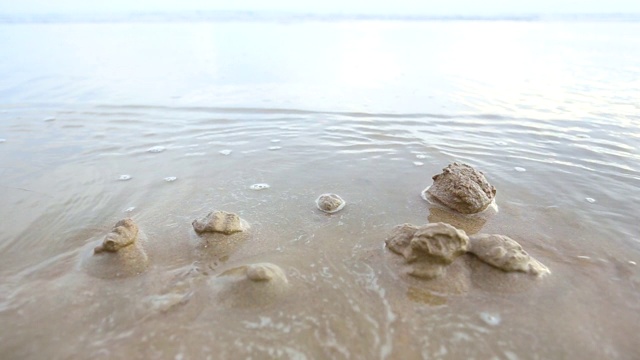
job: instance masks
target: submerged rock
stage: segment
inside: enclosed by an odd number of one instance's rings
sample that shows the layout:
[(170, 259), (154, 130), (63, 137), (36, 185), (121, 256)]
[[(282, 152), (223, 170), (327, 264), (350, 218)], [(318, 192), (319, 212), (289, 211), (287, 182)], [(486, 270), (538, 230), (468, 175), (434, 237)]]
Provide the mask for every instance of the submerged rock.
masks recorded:
[(459, 256), (467, 251), (469, 239), (465, 232), (445, 223), (433, 223), (419, 227), (409, 224), (397, 225), (385, 242), (390, 250), (403, 256), (409, 267), (408, 273), (416, 277), (429, 278), (434, 278), (444, 275), (445, 267), (450, 264)]
[(270, 263), (257, 263), (237, 267), (226, 271), (216, 277), (213, 281), (213, 285), (218, 303), (233, 307), (249, 307), (266, 305), (272, 303), (285, 296), (288, 292), (290, 285), (288, 280), (283, 270), (277, 265)]
[(212, 211), (204, 217), (193, 221), (192, 225), (196, 233), (200, 234), (209, 232), (214, 233), (221, 233), (227, 235), (245, 231), (248, 229), (248, 224), (236, 214), (223, 211)]
[(459, 164), (454, 162), (443, 169), (443, 173), (433, 176), (433, 185), (426, 190), (428, 194), (446, 206), (454, 210), (464, 214), (472, 214), (480, 212), (486, 209), (492, 202), (496, 195), (496, 191), (495, 187), (489, 184), (483, 174), (483, 173), (466, 164)]
[(139, 229), (132, 219), (124, 219), (117, 222), (111, 232), (105, 236), (101, 244), (94, 248), (92, 254), (88, 255), (83, 261), (83, 266), (90, 275), (103, 278), (123, 277), (138, 274), (144, 271), (148, 266), (148, 257), (139, 239)]
[(346, 203), (339, 195), (331, 193), (327, 193), (319, 196), (316, 200), (316, 204), (319, 210), (328, 213), (334, 213), (340, 211), (344, 207)]
[(504, 235), (486, 234), (479, 234), (471, 237), (471, 243), (469, 252), (475, 254), (479, 259), (488, 264), (508, 272), (517, 271), (539, 276), (550, 274), (550, 270), (544, 265), (532, 257), (523, 249), (521, 245), (514, 240)]

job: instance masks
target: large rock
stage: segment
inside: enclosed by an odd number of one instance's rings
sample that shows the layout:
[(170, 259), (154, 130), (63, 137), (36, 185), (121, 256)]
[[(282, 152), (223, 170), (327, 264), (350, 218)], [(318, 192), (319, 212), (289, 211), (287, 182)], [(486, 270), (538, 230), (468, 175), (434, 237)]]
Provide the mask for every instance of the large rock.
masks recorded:
[(472, 214), (480, 212), (486, 209), (492, 202), (496, 194), (496, 188), (488, 183), (482, 172), (476, 170), (471, 166), (464, 164), (453, 163), (444, 168), (442, 173), (433, 176), (433, 185), (426, 190), (428, 194), (446, 206), (454, 210), (464, 214)]
[(139, 274), (145, 271), (149, 263), (148, 257), (139, 239), (139, 229), (132, 219), (124, 219), (117, 222), (111, 232), (106, 235), (100, 245), (96, 246), (91, 254), (86, 254), (82, 262), (82, 266), (90, 275), (102, 278), (110, 278), (130, 276)]
[(469, 251), (474, 254), (482, 261), (493, 266), (508, 272), (517, 271), (539, 276), (550, 274), (550, 270), (544, 265), (532, 257), (523, 249), (521, 245), (514, 240), (504, 235), (486, 234), (479, 234), (471, 237), (471, 243)]
[(238, 232), (242, 232), (248, 229), (248, 224), (236, 214), (223, 211), (212, 211), (204, 217), (193, 221), (192, 225), (196, 233), (200, 234), (209, 232), (212, 233), (221, 233), (226, 235), (230, 235)]
[(441, 277), (445, 271), (445, 267), (450, 264), (459, 256), (467, 251), (469, 239), (465, 232), (445, 223), (433, 223), (418, 227), (408, 224), (396, 226), (390, 235), (385, 241), (390, 250), (403, 256), (409, 267), (408, 273), (416, 277), (429, 278)]

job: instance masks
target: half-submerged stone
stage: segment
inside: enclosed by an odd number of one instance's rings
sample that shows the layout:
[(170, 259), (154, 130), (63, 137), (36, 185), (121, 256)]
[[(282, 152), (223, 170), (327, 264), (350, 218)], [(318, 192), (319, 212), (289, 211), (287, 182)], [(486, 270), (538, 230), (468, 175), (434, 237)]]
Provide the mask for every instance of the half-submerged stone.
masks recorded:
[(209, 232), (212, 233), (221, 233), (226, 235), (230, 235), (238, 232), (242, 232), (248, 230), (248, 224), (236, 214), (223, 211), (212, 211), (204, 217), (193, 221), (192, 225), (196, 233), (200, 234)]
[(328, 194), (323, 194), (319, 196), (316, 200), (316, 204), (318, 209), (324, 212), (329, 213), (334, 213), (341, 210), (345, 205), (346, 203), (339, 195), (331, 193), (326, 193)]
[(133, 244), (137, 239), (139, 229), (132, 219), (129, 218), (118, 221), (110, 233), (106, 235), (101, 245), (94, 248), (94, 253), (109, 252), (116, 252), (125, 247)]
[(104, 278), (123, 277), (138, 274), (144, 271), (147, 267), (149, 262), (148, 257), (138, 238), (139, 234), (138, 226), (134, 223), (132, 219), (124, 219), (117, 222), (111, 232), (106, 235), (101, 244), (95, 247), (92, 254), (83, 260), (83, 265), (89, 274), (98, 277)]
[(391, 251), (403, 256), (409, 267), (408, 274), (423, 278), (435, 278), (444, 274), (446, 266), (450, 264), (459, 256), (467, 251), (469, 239), (465, 232), (445, 223), (432, 223), (419, 227), (409, 224), (397, 225), (385, 242)]
[(479, 259), (488, 264), (508, 272), (517, 271), (539, 276), (550, 274), (550, 270), (544, 265), (532, 257), (523, 249), (521, 245), (514, 240), (504, 235), (486, 234), (479, 234), (471, 237), (471, 240), (469, 252), (475, 254)]
[(426, 190), (428, 194), (446, 206), (454, 210), (464, 214), (472, 214), (480, 212), (486, 209), (492, 202), (496, 195), (496, 191), (495, 187), (488, 183), (483, 173), (466, 164), (459, 164), (454, 162), (443, 169), (443, 173), (433, 176), (433, 185)]
[(257, 263), (237, 267), (226, 271), (215, 278), (213, 285), (216, 289), (216, 294), (219, 303), (226, 304), (233, 307), (249, 307), (265, 305), (278, 300), (286, 295), (290, 286), (285, 273), (279, 266), (271, 263)]

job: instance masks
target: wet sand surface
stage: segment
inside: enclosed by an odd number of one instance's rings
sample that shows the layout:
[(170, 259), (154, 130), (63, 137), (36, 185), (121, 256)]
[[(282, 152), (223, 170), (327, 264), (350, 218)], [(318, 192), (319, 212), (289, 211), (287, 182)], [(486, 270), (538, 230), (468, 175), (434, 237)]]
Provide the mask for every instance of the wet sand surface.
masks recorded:
[[(640, 233), (636, 194), (640, 181), (640, 108), (631, 100), (640, 98), (639, 46), (624, 45), (640, 27), (635, 24), (359, 23), (278, 24), (266, 23), (0, 25), (0, 45), (13, 46), (14, 52), (0, 63), (0, 72), (8, 79), (0, 91), (0, 159), (0, 349), (6, 358), (155, 358), (182, 359), (249, 358), (528, 359), (639, 358), (636, 335), (640, 329)], [(506, 234), (552, 271), (544, 278), (500, 271), (467, 254), (461, 256), (451, 283), (433, 283), (398, 272), (397, 255), (384, 248), (384, 239), (398, 223), (448, 222), (470, 233)], [(421, 192), (444, 167), (455, 160), (479, 168), (497, 190), (495, 212), (464, 216), (422, 200)], [(148, 267), (137, 276), (104, 278), (87, 273), (82, 264), (119, 219), (132, 218), (143, 233)], [(191, 222), (216, 209), (236, 213), (250, 224), (250, 232), (225, 243), (210, 243), (194, 232)], [(248, 264), (274, 263), (286, 276), (286, 281), (246, 283), (268, 286), (261, 290), (235, 291), (228, 278)], [(474, 50), (473, 39), (462, 41), (457, 34), (497, 35), (501, 43), (524, 47), (471, 60), (464, 55)], [(333, 215), (319, 211), (314, 200), (323, 193), (337, 193), (349, 204)], [(415, 33), (443, 48), (436, 59), (427, 49), (414, 54)], [(126, 48), (119, 58), (111, 52), (99, 62), (89, 55), (96, 39), (107, 49)], [(550, 62), (536, 61), (556, 56), (553, 51), (536, 48), (541, 44), (574, 51)], [(24, 42), (41, 34), (44, 49), (30, 51)], [(225, 33), (252, 40), (246, 46), (232, 45)], [(344, 35), (361, 49), (349, 54), (349, 42), (331, 43)], [(376, 57), (362, 70), (357, 53)], [(163, 80), (150, 75), (164, 69), (178, 69)], [(342, 69), (342, 77), (326, 78), (314, 71), (335, 73)], [(315, 39), (301, 49), (293, 49), (303, 38)], [(50, 63), (30, 58), (45, 55), (51, 50)], [(501, 56), (508, 56), (512, 69), (500, 65)], [(241, 294), (257, 294), (254, 303)], [(166, 56), (150, 61), (155, 51)], [(269, 184), (256, 191), (253, 184)]]

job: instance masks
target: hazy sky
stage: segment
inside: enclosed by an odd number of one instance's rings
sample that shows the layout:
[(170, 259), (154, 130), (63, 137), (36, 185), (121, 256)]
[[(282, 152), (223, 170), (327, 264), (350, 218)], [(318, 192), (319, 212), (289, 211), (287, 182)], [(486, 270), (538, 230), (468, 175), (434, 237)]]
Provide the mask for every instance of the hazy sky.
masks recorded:
[(146, 11), (154, 12), (204, 10), (260, 10), (288, 11), (310, 13), (349, 13), (372, 14), (463, 14), (512, 14), (535, 13), (640, 13), (640, 0), (484, 0), (389, 0), (385, 1), (347, 0), (235, 0), (229, 1), (179, 0), (0, 0), (0, 13), (112, 13)]

